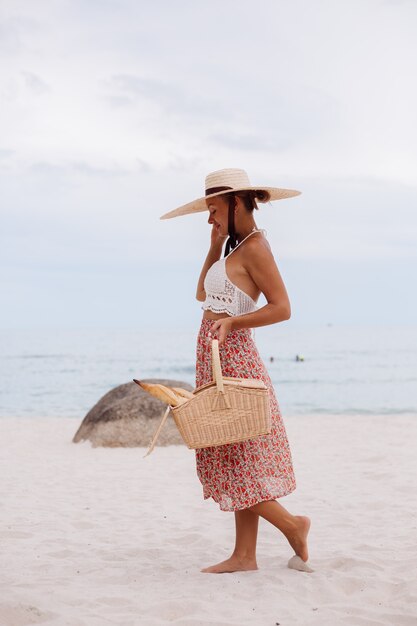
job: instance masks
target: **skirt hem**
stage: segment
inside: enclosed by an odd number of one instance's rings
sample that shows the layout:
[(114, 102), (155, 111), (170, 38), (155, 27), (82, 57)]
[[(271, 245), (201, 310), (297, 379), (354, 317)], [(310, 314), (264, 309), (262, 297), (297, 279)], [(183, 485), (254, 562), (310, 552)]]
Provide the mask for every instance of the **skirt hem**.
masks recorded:
[(265, 501), (278, 499), (286, 496), (290, 494), (296, 490), (296, 484), (294, 480), (294, 484), (284, 491), (282, 489), (274, 494), (263, 496), (257, 497), (255, 496), (242, 506), (238, 506), (234, 508), (230, 506), (225, 506), (222, 501), (212, 494), (203, 494), (204, 501), (211, 498), (218, 504), (221, 510), (227, 512), (233, 512), (246, 509), (259, 503)]

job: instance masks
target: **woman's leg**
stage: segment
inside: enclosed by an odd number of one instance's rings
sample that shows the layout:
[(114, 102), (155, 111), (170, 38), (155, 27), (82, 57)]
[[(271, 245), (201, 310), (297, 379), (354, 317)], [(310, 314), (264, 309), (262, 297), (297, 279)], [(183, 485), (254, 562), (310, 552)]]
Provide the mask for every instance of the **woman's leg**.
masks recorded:
[(308, 556), (307, 537), (311, 523), (309, 518), (305, 516), (295, 516), (290, 513), (280, 504), (275, 500), (270, 500), (261, 502), (248, 508), (249, 510), (259, 515), (271, 523), (281, 531), (285, 536), (297, 555), (304, 561), (308, 561)]
[(233, 554), (239, 558), (248, 558), (256, 564), (256, 547), (259, 519), (259, 515), (247, 509), (235, 511), (235, 523), (236, 533), (235, 546)]
[(258, 529), (259, 515), (247, 509), (235, 511), (235, 525), (236, 531), (235, 548), (230, 558), (215, 565), (200, 570), (206, 573), (221, 573), (239, 571), (255, 570), (258, 569), (256, 558), (256, 546)]

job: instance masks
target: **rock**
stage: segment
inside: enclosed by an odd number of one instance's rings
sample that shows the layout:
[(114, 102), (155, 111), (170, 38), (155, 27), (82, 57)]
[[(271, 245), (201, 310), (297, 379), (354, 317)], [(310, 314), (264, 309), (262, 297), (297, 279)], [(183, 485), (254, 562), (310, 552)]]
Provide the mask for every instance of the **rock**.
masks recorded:
[(300, 571), (311, 573), (315, 571), (304, 561), (298, 555), (294, 555), (288, 562), (287, 564), (289, 568), (294, 569)]
[[(115, 387), (105, 394), (90, 410), (85, 416), (72, 441), (77, 443), (83, 440), (90, 440), (93, 446), (120, 447), (148, 446), (165, 412), (167, 405), (143, 390), (140, 386), (133, 382), (129, 382)], [(185, 445), (179, 433), (171, 413), (170, 413), (159, 436), (157, 446), (165, 446), (175, 444), (181, 444)], [(182, 387), (193, 392), (193, 387), (182, 381), (158, 379), (143, 379), (144, 382), (157, 383), (173, 387)]]

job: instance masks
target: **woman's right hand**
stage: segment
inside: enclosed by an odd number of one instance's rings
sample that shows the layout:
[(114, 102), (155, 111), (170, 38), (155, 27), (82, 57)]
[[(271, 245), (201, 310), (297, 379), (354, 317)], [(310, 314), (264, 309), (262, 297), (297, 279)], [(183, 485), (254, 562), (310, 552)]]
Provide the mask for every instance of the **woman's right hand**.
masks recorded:
[(224, 241), (224, 240), (228, 238), (228, 235), (224, 236), (219, 234), (219, 230), (216, 228), (215, 224), (212, 225), (211, 238), (211, 247), (218, 247), (223, 245)]

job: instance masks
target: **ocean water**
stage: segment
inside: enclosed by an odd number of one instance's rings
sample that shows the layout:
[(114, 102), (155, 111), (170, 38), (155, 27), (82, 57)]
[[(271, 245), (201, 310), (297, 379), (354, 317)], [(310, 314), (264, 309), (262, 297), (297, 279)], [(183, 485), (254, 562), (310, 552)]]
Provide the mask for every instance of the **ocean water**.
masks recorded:
[[(0, 416), (46, 416), (83, 418), (89, 409), (111, 388), (136, 378), (163, 378), (180, 380), (195, 386), (195, 351), (198, 325), (192, 331), (106, 330), (100, 329), (0, 330)], [(333, 413), (356, 414), (417, 414), (417, 326), (399, 327), (318, 326), (299, 327), (283, 324), (255, 329), (255, 341), (271, 377), (283, 415)], [(304, 356), (304, 361), (296, 361), (296, 354)]]

